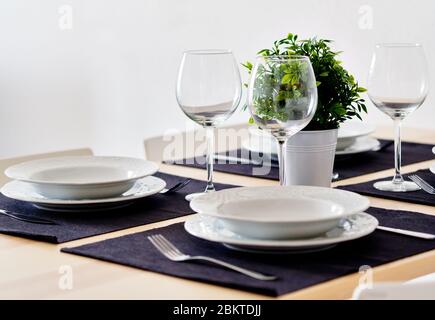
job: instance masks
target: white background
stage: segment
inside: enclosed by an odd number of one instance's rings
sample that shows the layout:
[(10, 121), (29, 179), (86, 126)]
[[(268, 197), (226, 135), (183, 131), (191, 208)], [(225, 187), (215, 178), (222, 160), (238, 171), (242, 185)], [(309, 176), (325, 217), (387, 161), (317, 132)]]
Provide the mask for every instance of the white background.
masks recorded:
[[(175, 80), (182, 50), (198, 48), (231, 48), (240, 62), (254, 58), (257, 50), (270, 46), (273, 40), (283, 37), (289, 32), (296, 33), (302, 37), (317, 36), (335, 40), (335, 49), (344, 51), (341, 57), (345, 66), (365, 86), (373, 45), (378, 42), (421, 42), (425, 48), (431, 75), (435, 78), (435, 2), (427, 0), (383, 0), (371, 1), (349, 0), (306, 0), (302, 1), (280, 0), (165, 0), (1, 0), (0, 8), (0, 157), (5, 157), (77, 147), (90, 146), (99, 154), (110, 154), (143, 156), (142, 142), (144, 138), (164, 133), (167, 128), (185, 129), (188, 122), (178, 108), (174, 94)], [(431, 84), (431, 92), (425, 104), (405, 121), (407, 127), (434, 128), (435, 112), (433, 93), (435, 88)], [(389, 119), (371, 105), (366, 121), (378, 123), (391, 123)], [(65, 11), (59, 9), (68, 4), (72, 10), (72, 29), (62, 29), (62, 18)], [(237, 112), (230, 122), (242, 122), (247, 120), (248, 114)], [(369, 21), (371, 9), (373, 15), (372, 28)], [(246, 80), (246, 72), (241, 68), (242, 77)]]

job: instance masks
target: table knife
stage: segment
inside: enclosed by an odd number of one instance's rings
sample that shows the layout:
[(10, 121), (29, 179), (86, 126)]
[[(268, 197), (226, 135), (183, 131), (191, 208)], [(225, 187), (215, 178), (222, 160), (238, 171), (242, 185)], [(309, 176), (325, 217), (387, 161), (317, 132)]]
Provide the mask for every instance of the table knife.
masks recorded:
[(2, 209), (0, 209), (0, 213), (13, 219), (30, 223), (38, 224), (55, 225), (58, 223), (45, 219), (33, 217), (28, 216), (28, 215), (17, 213)]

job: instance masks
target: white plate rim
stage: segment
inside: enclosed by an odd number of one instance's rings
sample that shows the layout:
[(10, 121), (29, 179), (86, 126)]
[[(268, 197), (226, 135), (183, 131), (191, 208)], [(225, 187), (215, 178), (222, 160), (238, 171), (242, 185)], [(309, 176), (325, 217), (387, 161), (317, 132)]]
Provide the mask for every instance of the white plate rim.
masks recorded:
[(435, 163), (434, 163), (430, 166), (429, 170), (434, 174), (435, 174)]
[[(143, 180), (150, 180), (149, 184), (151, 183), (155, 183), (156, 187), (152, 189), (145, 192), (141, 192), (126, 196), (121, 196), (109, 198), (95, 199), (71, 200), (52, 199), (42, 198), (38, 198), (30, 196), (21, 196), (14, 193), (13, 188), (20, 187), (20, 184), (26, 184), (26, 182), (19, 181), (17, 180), (6, 183), (1, 189), (0, 192), (5, 196), (12, 199), (33, 203), (37, 204), (60, 205), (66, 206), (69, 205), (81, 205), (96, 204), (113, 203), (133, 200), (145, 197), (150, 196), (159, 192), (165, 188), (166, 184), (164, 180), (157, 177), (152, 176), (148, 176), (137, 180), (136, 184), (137, 183), (147, 183)], [(128, 193), (131, 189), (125, 192)], [(135, 186), (131, 187), (135, 189)]]
[(378, 220), (370, 214), (364, 212), (360, 212), (355, 215), (362, 215), (367, 219), (371, 220), (371, 225), (358, 233), (355, 233), (346, 237), (324, 238), (301, 239), (289, 240), (272, 240), (250, 239), (251, 238), (242, 239), (226, 238), (222, 236), (216, 237), (209, 236), (195, 232), (192, 228), (191, 225), (203, 219), (217, 219), (213, 217), (209, 217), (200, 214), (196, 214), (188, 217), (184, 224), (184, 228), (186, 232), (195, 237), (205, 240), (217, 243), (234, 245), (244, 247), (271, 248), (284, 248), (282, 249), (291, 248), (295, 248), (314, 247), (340, 243), (357, 239), (368, 235), (375, 231), (378, 224)]
[[(324, 222), (332, 220), (336, 220), (341, 218), (346, 215), (343, 213), (343, 209), (341, 205), (333, 201), (326, 200), (307, 197), (298, 197), (298, 199), (313, 200), (319, 202), (328, 203), (328, 201), (330, 205), (336, 205), (340, 213), (334, 213), (336, 216), (332, 216), (316, 219), (315, 220), (311, 219), (295, 221), (271, 220), (262, 220), (258, 218), (252, 218), (247, 219), (241, 216), (228, 215), (224, 215), (220, 213), (216, 212), (210, 213), (212, 212), (201, 212), (199, 213), (219, 218), (234, 221), (239, 221), (252, 222), (264, 224), (275, 224), (279, 223), (288, 224), (292, 223), (295, 224), (303, 224), (317, 222)], [(282, 199), (287, 199), (283, 197), (281, 198), (277, 198), (277, 200)]]
[[(335, 155), (345, 155), (361, 153), (367, 152), (372, 150), (380, 146), (380, 141), (376, 138), (368, 136), (364, 136), (362, 137), (356, 138), (356, 142), (350, 146), (343, 150), (336, 150)], [(243, 139), (240, 146), (244, 149), (254, 153), (265, 153), (265, 150), (260, 150), (262, 149), (257, 147), (259, 146), (249, 143), (249, 139)], [(357, 149), (348, 149), (353, 147), (357, 142), (361, 143), (361, 141), (366, 143), (366, 145)], [(275, 156), (278, 154), (272, 152), (271, 155)]]
[[(4, 172), (7, 177), (16, 180), (38, 184), (68, 186), (91, 186), (95, 185), (96, 186), (116, 184), (139, 179), (156, 173), (159, 169), (158, 165), (156, 163), (143, 159), (131, 157), (107, 156), (66, 156), (62, 157), (56, 157), (32, 160), (13, 165), (7, 168)], [(43, 165), (51, 162), (74, 161), (91, 161), (97, 162), (98, 161), (123, 161), (136, 162), (136, 166), (142, 170), (142, 171), (133, 176), (128, 178), (102, 181), (90, 182), (53, 181), (40, 180), (32, 178), (28, 175), (32, 174), (28, 170), (32, 170), (32, 166)], [(23, 172), (23, 170), (27, 170), (28, 172)]]
[[(267, 186), (245, 187), (239, 187), (222, 190), (202, 195), (194, 199), (190, 203), (190, 207), (196, 212), (221, 217), (210, 210), (217, 207), (226, 201), (233, 199), (231, 198), (249, 200), (249, 197), (256, 193), (256, 199), (260, 196), (268, 197), (272, 199), (277, 198), (281, 198), (292, 195), (310, 199), (323, 200), (328, 196), (330, 201), (342, 207), (342, 216), (348, 216), (356, 213), (365, 211), (370, 206), (370, 202), (367, 197), (345, 190), (314, 186)], [(353, 207), (348, 202), (349, 197), (352, 201)], [(230, 217), (223, 217), (223, 218), (232, 220)], [(239, 220), (250, 221), (245, 219), (237, 219)]]
[[(345, 122), (341, 124), (339, 129), (338, 130), (338, 134), (337, 138), (340, 139), (346, 139), (355, 138), (359, 137), (366, 136), (374, 132), (376, 128), (375, 125), (362, 122), (352, 121), (348, 121), (350, 122)], [(347, 125), (349, 127), (354, 126), (358, 127), (357, 128), (353, 134), (349, 133), (347, 135), (343, 133), (343, 130), (346, 130)]]
[[(380, 141), (377, 139), (372, 137), (366, 136), (355, 139), (357, 140), (356, 141), (356, 142), (347, 148), (343, 150), (336, 150), (335, 154), (338, 155), (345, 155), (361, 153), (370, 151), (380, 146)], [(353, 148), (357, 143), (362, 144), (362, 143), (366, 143), (364, 146), (353, 150), (352, 146)]]

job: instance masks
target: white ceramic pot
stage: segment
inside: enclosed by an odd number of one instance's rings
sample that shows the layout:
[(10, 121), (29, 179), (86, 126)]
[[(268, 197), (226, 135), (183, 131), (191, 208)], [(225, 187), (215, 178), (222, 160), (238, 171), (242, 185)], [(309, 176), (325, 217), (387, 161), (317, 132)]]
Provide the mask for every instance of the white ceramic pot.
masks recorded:
[(335, 153), (337, 142), (337, 135), (338, 129), (332, 129), (330, 130), (308, 131), (300, 131), (288, 140), (286, 150), (285, 177), (285, 185), (302, 185), (315, 186), (330, 187), (333, 169)]

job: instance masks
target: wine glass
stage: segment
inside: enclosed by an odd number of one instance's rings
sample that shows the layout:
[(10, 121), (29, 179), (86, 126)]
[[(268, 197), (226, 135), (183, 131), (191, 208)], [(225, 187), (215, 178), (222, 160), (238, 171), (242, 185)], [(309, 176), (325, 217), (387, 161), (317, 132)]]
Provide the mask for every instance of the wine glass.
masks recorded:
[(260, 128), (269, 132), (277, 139), (278, 145), (279, 171), (280, 185), (285, 185), (285, 145), (288, 139), (306, 126), (311, 120), (315, 113), (317, 106), (317, 92), (316, 81), (312, 66), (309, 58), (305, 56), (287, 55), (277, 56), (261, 56), (257, 57), (256, 63), (252, 71), (251, 78), (248, 88), (248, 103), (249, 109), (254, 120)]
[(395, 149), (395, 174), (392, 181), (381, 181), (374, 184), (375, 188), (382, 191), (401, 192), (414, 191), (420, 189), (414, 182), (404, 180), (401, 174), (401, 124), (403, 119), (412, 112), (416, 110), (424, 101), (428, 93), (429, 82), (428, 77), (428, 68), (422, 46), (418, 44), (378, 44), (375, 48), (370, 68), (368, 82), (368, 96), (375, 105), (379, 109), (393, 119), (395, 130), (394, 151)]
[(231, 50), (190, 50), (184, 52), (179, 70), (176, 89), (176, 96), (178, 104), (184, 113), (192, 120), (202, 126), (206, 129), (207, 145), (206, 168), (207, 166), (207, 184), (204, 192), (187, 195), (186, 200), (190, 201), (194, 197), (206, 193), (215, 191), (213, 180), (214, 144), (214, 127), (229, 118), (237, 108), (241, 98), (241, 81), (238, 66)]

